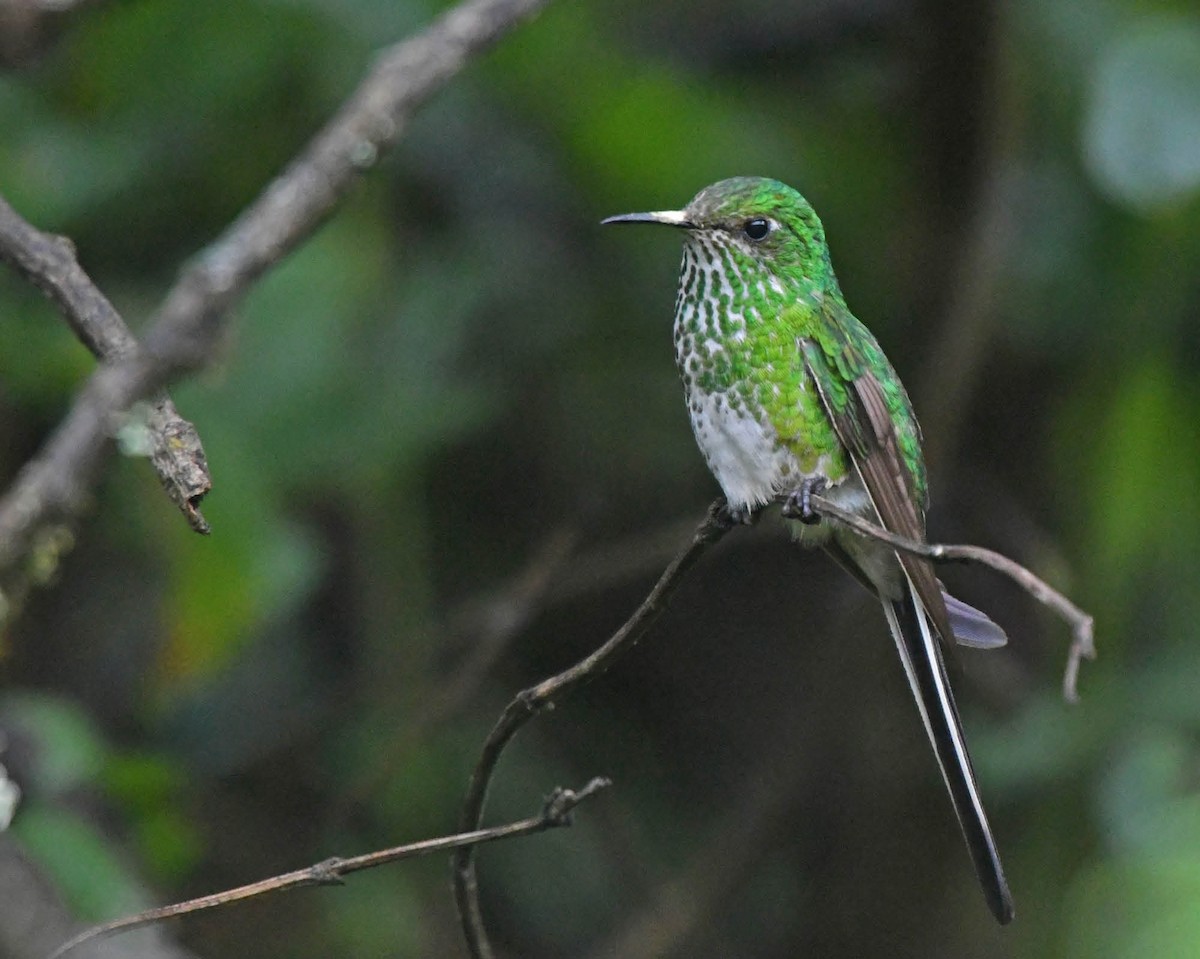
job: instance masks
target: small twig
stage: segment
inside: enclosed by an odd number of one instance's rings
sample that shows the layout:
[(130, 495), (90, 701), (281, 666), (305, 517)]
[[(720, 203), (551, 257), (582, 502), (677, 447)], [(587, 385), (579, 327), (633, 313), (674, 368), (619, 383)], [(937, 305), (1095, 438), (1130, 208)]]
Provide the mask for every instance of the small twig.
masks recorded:
[[(561, 700), (577, 687), (605, 670), (623, 653), (633, 647), (664, 609), (686, 573), (706, 550), (732, 528), (723, 500), (717, 500), (710, 508), (708, 516), (696, 529), (690, 542), (671, 562), (647, 597), (630, 618), (601, 646), (586, 657), (562, 672), (518, 693), (505, 709), (486, 741), (469, 783), (460, 819), (460, 830), (469, 831), (477, 828), (482, 819), (490, 782), (502, 752), (519, 729), (540, 712)], [(453, 861), (453, 879), (460, 918), (471, 955), (477, 959), (491, 959), (494, 954), (481, 916), (475, 860), (472, 848), (464, 848), (455, 854)]]
[(890, 532), (856, 514), (844, 510), (823, 496), (813, 496), (812, 505), (820, 513), (855, 530), (863, 535), (882, 541), (899, 550), (926, 557), (936, 562), (973, 562), (988, 566), (1008, 577), (1037, 600), (1052, 609), (1071, 626), (1073, 637), (1063, 678), (1063, 696), (1069, 703), (1078, 702), (1077, 679), (1082, 658), (1093, 660), (1097, 657), (1094, 642), (1094, 618), (1019, 563), (997, 552), (977, 546), (932, 544), (911, 541)]
[(577, 806), (611, 784), (609, 780), (597, 776), (578, 791), (557, 788), (547, 797), (539, 814), (501, 826), (476, 830), (417, 842), (348, 858), (334, 857), (304, 868), (231, 889), (166, 906), (151, 909), (90, 928), (56, 949), (47, 959), (59, 959), (83, 943), (134, 929), (164, 920), (222, 906), (271, 893), (315, 885), (339, 885), (347, 875), (404, 859), (506, 839), (530, 835), (572, 824), (572, 813)]
[[(54, 303), (81, 342), (100, 360), (114, 361), (134, 353), (139, 345), (124, 320), (79, 264), (71, 240), (44, 232), (27, 222), (0, 195), (0, 258), (47, 296)], [(209, 528), (197, 505), (213, 486), (203, 448), (194, 426), (178, 414), (170, 398), (162, 393), (154, 401), (145, 425), (150, 438), (149, 451), (151, 462), (167, 494), (184, 515), (193, 530), (208, 534)]]

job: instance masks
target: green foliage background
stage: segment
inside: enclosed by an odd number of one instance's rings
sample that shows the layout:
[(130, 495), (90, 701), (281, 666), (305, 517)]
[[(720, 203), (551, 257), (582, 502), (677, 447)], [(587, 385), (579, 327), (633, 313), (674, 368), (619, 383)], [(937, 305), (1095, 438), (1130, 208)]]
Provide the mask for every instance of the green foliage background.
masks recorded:
[[(669, 328), (678, 250), (673, 236), (598, 228), (608, 213), (679, 207), (702, 185), (732, 174), (771, 174), (802, 189), (823, 215), (847, 299), (877, 334), (912, 391), (929, 440), (936, 538), (992, 545), (1031, 565), (1096, 614), (1100, 661), (1085, 668), (1079, 707), (1058, 698), (1066, 629), (1015, 589), (979, 569), (948, 572), (956, 591), (993, 613), (1013, 638), (1006, 652), (962, 654), (958, 693), (1017, 902), (1016, 924), (1000, 931), (985, 911), (877, 610), (825, 560), (793, 551), (775, 526), (737, 534), (705, 560), (654, 634), (612, 673), (522, 733), (502, 768), (489, 819), (528, 815), (551, 788), (609, 774), (617, 786), (582, 812), (573, 830), (490, 848), (480, 854), (486, 912), (506, 955), (1111, 957), (1200, 956), (1200, 584), (1200, 14), (1185, 0), (957, 4), (949, 0), (557, 3), (450, 85), (316, 238), (265, 279), (239, 311), (225, 354), (210, 373), (172, 392), (203, 435), (215, 479), (208, 540), (189, 533), (137, 458), (113, 463), (73, 554), (0, 637), (1, 758), (27, 795), (10, 832), (86, 920), (205, 892), (311, 862), (449, 832), (477, 747), (512, 692), (588, 652), (627, 616), (716, 490), (693, 446), (672, 365)], [(374, 0), (142, 0), (96, 6), (38, 64), (0, 76), (0, 191), (33, 223), (73, 237), (85, 266), (135, 326), (162, 296), (182, 262), (212, 239), (312, 135), (366, 70), (374, 50), (426, 22), (435, 6)], [(181, 924), (178, 935), (202, 956), (436, 956), (461, 954), (443, 861), (429, 860)], [(9, 480), (57, 421), (94, 363), (42, 298), (8, 274), (0, 276), (0, 476)], [(485, 604), (561, 536), (572, 540), (528, 622), (454, 710), (437, 707), (505, 607)]]

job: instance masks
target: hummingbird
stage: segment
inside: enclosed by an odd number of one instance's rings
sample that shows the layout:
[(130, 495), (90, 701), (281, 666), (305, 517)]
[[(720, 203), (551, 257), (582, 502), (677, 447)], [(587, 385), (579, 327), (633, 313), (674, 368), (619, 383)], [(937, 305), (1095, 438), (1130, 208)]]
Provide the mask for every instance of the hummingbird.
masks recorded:
[(924, 543), (928, 492), (920, 429), (906, 390), (873, 334), (850, 312), (835, 276), (823, 226), (811, 204), (797, 191), (775, 179), (736, 176), (705, 187), (681, 210), (625, 214), (606, 218), (603, 223), (649, 223), (675, 227), (683, 233), (683, 254), (674, 313), (675, 356), (696, 441), (724, 495), (731, 518), (749, 523), (757, 510), (779, 501), (799, 543), (822, 548), (879, 599), (991, 912), (1002, 925), (1014, 917), (1012, 898), (983, 805), (943, 657), (943, 644), (993, 648), (1006, 644), (1004, 631), (982, 612), (947, 594), (930, 561), (821, 518), (811, 499), (817, 494), (907, 540)]

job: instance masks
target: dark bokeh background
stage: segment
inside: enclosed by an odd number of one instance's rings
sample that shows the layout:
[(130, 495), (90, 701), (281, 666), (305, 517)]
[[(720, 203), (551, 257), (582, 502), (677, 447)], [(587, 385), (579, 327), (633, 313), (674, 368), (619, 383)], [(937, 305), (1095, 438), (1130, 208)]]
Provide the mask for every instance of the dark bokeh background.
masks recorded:
[[(822, 214), (848, 302), (876, 332), (909, 386), (928, 437), (935, 538), (989, 544), (1032, 566), (1096, 614), (1101, 660), (1084, 671), (1079, 707), (1058, 696), (1067, 629), (1013, 586), (980, 569), (949, 570), (951, 585), (1009, 629), (1007, 650), (959, 656), (958, 695), (1018, 907), (1015, 925), (1000, 931), (987, 913), (876, 605), (824, 559), (792, 549), (775, 523), (736, 533), (704, 560), (653, 634), (612, 672), (523, 731), (503, 763), (488, 820), (529, 815), (551, 788), (609, 774), (617, 785), (580, 812), (575, 828), (481, 852), (485, 911), (504, 955), (528, 957), (1174, 957), (1200, 954), (1200, 585), (1200, 16), (1190, 2), (824, 0), (559, 2), (451, 84), (327, 226), (251, 294), (216, 369), (173, 392), (204, 438), (217, 485), (205, 507), (214, 535), (191, 535), (138, 458), (113, 462), (72, 554), (0, 634), (1, 759), (27, 793), (10, 833), (85, 920), (205, 892), (322, 859), (450, 832), (478, 746), (512, 692), (587, 653), (630, 613), (716, 491), (692, 442), (672, 364), (669, 328), (678, 249), (675, 236), (598, 228), (608, 213), (681, 206), (702, 185), (732, 174), (771, 174), (802, 189)], [(0, 189), (28, 219), (75, 238), (82, 262), (135, 326), (165, 291), (183, 260), (213, 238), (307, 140), (365, 72), (373, 51), (428, 20), (432, 6), (371, 0), (142, 0), (93, 6), (39, 59), (0, 76)], [(203, 956), (450, 956), (463, 954), (440, 856), (183, 922), (177, 934)], [(0, 274), (0, 475), (9, 480), (54, 425), (94, 362), (35, 291)]]

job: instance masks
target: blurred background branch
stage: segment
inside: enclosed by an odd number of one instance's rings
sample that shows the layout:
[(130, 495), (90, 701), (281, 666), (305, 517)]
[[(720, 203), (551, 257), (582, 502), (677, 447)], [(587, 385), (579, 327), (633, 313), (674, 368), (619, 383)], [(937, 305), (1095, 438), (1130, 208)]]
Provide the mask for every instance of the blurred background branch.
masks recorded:
[(926, 458), (946, 475), (952, 475), (961, 433), (981, 377), (981, 366), (994, 339), (1004, 279), (1019, 238), (1014, 168), (1021, 151), (1024, 107), (1010, 49), (1011, 15), (1002, 5), (992, 5), (976, 106), (972, 106), (975, 161), (970, 202), (962, 204), (960, 236), (943, 248), (952, 250), (950, 280), (943, 310), (916, 388), (923, 421)]
[[(423, 33), (384, 52), (369, 76), (308, 149), (291, 164), (232, 225), (185, 270), (150, 323), (141, 350), (125, 349), (94, 375), (59, 428), (36, 457), (26, 465), (0, 501), (0, 583), (5, 582), (34, 549), (45, 530), (71, 520), (82, 508), (118, 416), (135, 403), (185, 372), (200, 369), (213, 359), (228, 312), (253, 282), (311, 234), (359, 176), (398, 138), (412, 112), (477, 54), (542, 5), (546, 0), (471, 0), (446, 13)], [(36, 239), (9, 210), (7, 235)], [(61, 257), (65, 250), (60, 242), (48, 246)], [(187, 459), (204, 454), (185, 448)], [(29, 257), (20, 257), (29, 271)]]
[[(128, 326), (76, 261), (74, 248), (68, 239), (47, 234), (27, 223), (0, 196), (0, 258), (53, 301), (82, 343), (100, 360), (116, 361), (137, 351), (137, 343)], [(153, 399), (144, 424), (149, 438), (149, 454), (164, 489), (195, 531), (205, 533), (210, 531), (197, 505), (213, 486), (200, 440), (192, 424), (180, 417), (169, 397), (163, 394)]]

